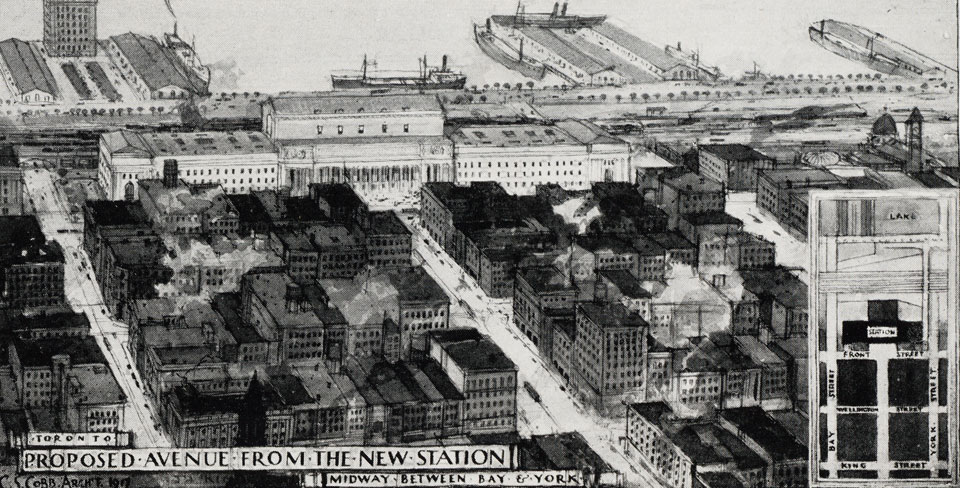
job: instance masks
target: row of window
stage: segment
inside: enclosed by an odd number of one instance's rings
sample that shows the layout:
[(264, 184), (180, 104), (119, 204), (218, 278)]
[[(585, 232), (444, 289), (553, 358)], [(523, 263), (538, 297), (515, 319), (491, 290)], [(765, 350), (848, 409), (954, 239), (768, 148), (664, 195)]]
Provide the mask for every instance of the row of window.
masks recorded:
[[(324, 135), (324, 125), (316, 125), (316, 131), (317, 135)], [(357, 134), (365, 134), (365, 125), (361, 124), (357, 126)], [(388, 124), (381, 124), (381, 133), (386, 135), (389, 131)], [(345, 132), (345, 129), (343, 125), (337, 125), (337, 134), (342, 136)], [(402, 133), (410, 133), (409, 124), (403, 124), (402, 129)]]

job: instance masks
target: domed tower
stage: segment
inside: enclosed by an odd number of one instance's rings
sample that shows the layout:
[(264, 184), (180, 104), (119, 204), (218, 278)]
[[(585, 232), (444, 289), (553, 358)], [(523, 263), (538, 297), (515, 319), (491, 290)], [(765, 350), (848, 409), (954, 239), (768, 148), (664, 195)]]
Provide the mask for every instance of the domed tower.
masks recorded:
[(50, 56), (65, 57), (96, 56), (97, 51), (97, 8), (98, 0), (43, 0), (43, 41), (45, 49)]
[(896, 122), (892, 116), (885, 111), (873, 124), (870, 135), (870, 143), (877, 145), (887, 144), (897, 141), (899, 135)]

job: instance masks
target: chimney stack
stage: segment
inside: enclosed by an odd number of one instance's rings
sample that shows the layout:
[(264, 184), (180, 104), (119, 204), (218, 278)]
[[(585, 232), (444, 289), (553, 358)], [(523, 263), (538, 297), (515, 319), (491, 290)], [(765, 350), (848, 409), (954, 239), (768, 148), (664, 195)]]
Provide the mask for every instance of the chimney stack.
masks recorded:
[(563, 4), (560, 15), (562, 16), (566, 16), (567, 10), (568, 2), (565, 1)]
[(290, 283), (286, 285), (285, 303), (286, 302), (286, 310), (291, 313), (297, 313), (301, 311), (301, 307), (302, 293), (299, 285), (295, 283)]
[(163, 165), (163, 185), (168, 188), (175, 188), (178, 184), (179, 176), (177, 159), (165, 159)]
[(552, 17), (556, 17), (558, 15), (559, 3), (560, 2), (555, 2), (551, 15)]
[(442, 64), (441, 71), (446, 71), (447, 69), (447, 64), (448, 58), (446, 54), (445, 53), (442, 57)]

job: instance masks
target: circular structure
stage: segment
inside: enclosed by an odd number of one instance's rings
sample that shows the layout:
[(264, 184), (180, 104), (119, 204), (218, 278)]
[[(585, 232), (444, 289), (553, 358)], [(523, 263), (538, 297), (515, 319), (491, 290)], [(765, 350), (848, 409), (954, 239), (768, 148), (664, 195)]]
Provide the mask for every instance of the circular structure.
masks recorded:
[(839, 162), (839, 156), (837, 153), (828, 151), (822, 151), (818, 152), (809, 152), (804, 154), (803, 159), (807, 164), (814, 166), (828, 166), (833, 165)]

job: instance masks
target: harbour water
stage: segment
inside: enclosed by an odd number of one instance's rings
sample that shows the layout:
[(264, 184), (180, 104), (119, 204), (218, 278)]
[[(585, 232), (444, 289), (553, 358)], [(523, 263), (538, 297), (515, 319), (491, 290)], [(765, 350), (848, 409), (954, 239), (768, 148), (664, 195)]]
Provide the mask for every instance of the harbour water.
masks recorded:
[[(491, 14), (515, 12), (517, 0), (453, 1), (409, 0), (285, 0), (277, 3), (258, 0), (172, 0), (181, 32), (189, 43), (195, 35), (198, 54), (207, 63), (233, 59), (242, 73), (234, 86), (213, 86), (213, 90), (314, 90), (330, 88), (330, 71), (359, 68), (364, 53), (379, 60), (380, 68), (416, 70), (417, 58), (427, 53), (429, 62), (437, 64), (442, 54), (449, 54), (452, 65), (468, 75), (468, 86), (527, 80), (488, 59), (473, 42), (472, 22), (480, 23)], [(572, 14), (607, 14), (625, 29), (655, 44), (682, 42), (684, 49), (700, 49), (703, 60), (720, 66), (727, 74), (739, 75), (756, 61), (766, 72), (804, 74), (867, 73), (867, 68), (824, 51), (808, 40), (807, 27), (817, 19), (832, 18), (867, 26), (943, 62), (957, 66), (956, 18), (941, 13), (956, 10), (953, 0), (919, 0), (907, 4), (894, 0), (877, 0), (870, 8), (827, 0), (768, 0), (760, 10), (745, 0), (647, 0), (640, 2), (629, 0), (572, 1), (568, 10)], [(101, 0), (99, 9), (100, 37), (129, 31), (158, 34), (172, 29), (173, 19), (162, 0)], [(11, 0), (0, 3), (0, 38), (41, 39), (41, 8), (38, 1)], [(549, 0), (525, 0), (527, 11), (551, 11), (554, 2)]]

